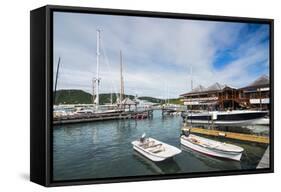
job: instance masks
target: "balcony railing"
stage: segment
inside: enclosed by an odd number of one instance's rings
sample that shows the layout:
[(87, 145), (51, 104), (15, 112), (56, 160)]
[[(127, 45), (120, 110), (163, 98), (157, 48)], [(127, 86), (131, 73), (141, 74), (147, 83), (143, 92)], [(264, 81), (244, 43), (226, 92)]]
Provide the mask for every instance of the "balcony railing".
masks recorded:
[(183, 99), (184, 102), (194, 102), (199, 101), (197, 102), (204, 101), (214, 101), (218, 100), (218, 97), (206, 97), (204, 98), (197, 98)]

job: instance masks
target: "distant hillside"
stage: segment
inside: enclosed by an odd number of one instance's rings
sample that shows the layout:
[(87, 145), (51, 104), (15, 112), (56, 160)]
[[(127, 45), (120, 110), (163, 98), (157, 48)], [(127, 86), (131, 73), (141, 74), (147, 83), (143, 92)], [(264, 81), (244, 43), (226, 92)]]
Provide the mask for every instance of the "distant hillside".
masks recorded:
[(165, 102), (163, 101), (165, 100), (156, 98), (144, 96), (142, 97), (138, 97), (138, 99), (143, 100), (145, 100), (149, 102), (156, 103), (160, 103), (158, 104), (162, 103), (161, 104)]
[(172, 104), (179, 104), (183, 105), (184, 102), (180, 100), (182, 99), (179, 98), (175, 98), (173, 99), (169, 99), (169, 103)]
[[(56, 94), (56, 98), (53, 98), (55, 102), (55, 104), (88, 104), (92, 103), (92, 95), (84, 91), (80, 90), (58, 90)], [(53, 95), (54, 97), (54, 94)]]
[[(145, 100), (153, 103), (163, 104), (165, 103), (165, 99), (154, 98), (152, 97), (142, 96), (144, 97), (137, 97), (141, 100)], [(180, 98), (171, 98), (170, 100), (169, 98), (169, 103), (172, 104), (183, 104), (183, 100), (182, 102)]]
[[(91, 104), (92, 102), (92, 95), (89, 93), (82, 90), (75, 90), (71, 89), (73, 90), (58, 90), (56, 96), (56, 101), (54, 97), (55, 104)], [(162, 104), (166, 101), (165, 100), (151, 97), (144, 96), (142, 97), (138, 97), (138, 99), (143, 100), (145, 100), (149, 102)], [(100, 94), (100, 104), (103, 104), (110, 103), (110, 100), (111, 94), (107, 93), (105, 94)], [(182, 104), (182, 102), (178, 99), (171, 99), (170, 98), (169, 103), (174, 104)], [(117, 98), (116, 99), (116, 94), (112, 94), (112, 99), (113, 103), (115, 103)], [(133, 99), (136, 98), (132, 95), (125, 95), (125, 97), (130, 97), (128, 98)]]
[[(58, 90), (56, 95), (56, 99), (55, 104), (92, 104), (92, 95), (89, 93), (82, 90)], [(99, 96), (100, 104), (110, 103), (111, 98), (111, 94), (100, 94)], [(116, 101), (116, 94), (112, 94), (112, 100), (114, 104)], [(125, 95), (125, 97), (129, 97), (131, 99), (135, 98), (134, 97), (133, 95)]]

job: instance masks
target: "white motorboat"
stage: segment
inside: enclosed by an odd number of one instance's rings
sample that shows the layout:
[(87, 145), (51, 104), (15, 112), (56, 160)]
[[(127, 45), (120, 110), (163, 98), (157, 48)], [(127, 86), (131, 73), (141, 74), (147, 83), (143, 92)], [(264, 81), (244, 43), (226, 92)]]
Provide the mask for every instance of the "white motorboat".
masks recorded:
[(270, 119), (268, 117), (264, 117), (264, 118), (257, 119), (256, 121), (253, 121), (252, 125), (265, 125), (266, 126), (267, 124), (267, 127), (270, 123)]
[(166, 159), (170, 158), (182, 152), (181, 151), (181, 150), (173, 146), (169, 145), (165, 143), (152, 138), (145, 138), (145, 133), (140, 139), (132, 142), (132, 143), (134, 150), (135, 150), (149, 159), (153, 161), (162, 161)]
[(208, 155), (217, 157), (230, 159), (238, 161), (240, 161), (244, 149), (238, 146), (226, 143), (213, 140), (205, 138), (192, 134), (187, 133), (189, 134), (183, 134), (180, 139), (181, 144), (194, 150)]
[(258, 123), (262, 119), (268, 114), (268, 111), (259, 111), (239, 110), (235, 110), (231, 111), (215, 111), (196, 113), (183, 113), (182, 116), (185, 122), (189, 123), (200, 124), (210, 124), (212, 123), (216, 125), (230, 126), (243, 125), (250, 125)]

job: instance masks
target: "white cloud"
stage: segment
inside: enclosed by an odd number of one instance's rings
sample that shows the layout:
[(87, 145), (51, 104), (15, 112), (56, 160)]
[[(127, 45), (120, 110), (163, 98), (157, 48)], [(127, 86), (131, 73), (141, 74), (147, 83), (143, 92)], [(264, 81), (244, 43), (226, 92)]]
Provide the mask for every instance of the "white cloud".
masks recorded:
[(268, 55), (267, 48), (263, 45), (259, 43), (260, 37), (264, 36), (264, 31), (259, 31), (252, 37), (248, 37), (247, 41), (237, 48), (233, 53), (238, 59), (229, 63), (223, 68), (219, 70), (215, 69), (213, 65), (217, 53), (227, 47), (232, 45), (240, 38), (239, 33), (243, 26), (242, 24), (200, 21), (192, 21), (167, 19), (136, 17), (113, 16), (101, 16), (85, 14), (57, 13), (54, 18), (54, 27), (55, 31), (54, 36), (55, 53), (54, 64), (60, 55), (62, 59), (62, 66), (58, 84), (58, 88), (70, 88), (83, 89), (87, 91), (91, 91), (91, 80), (95, 74), (96, 66), (96, 35), (95, 33), (97, 28), (102, 28), (102, 43), (109, 61), (109, 67), (106, 61), (104, 54), (101, 59), (101, 92), (108, 92), (113, 89), (118, 92), (119, 86), (119, 50), (122, 49), (124, 61), (125, 93), (130, 94), (134, 94), (159, 97), (165, 96), (165, 84), (169, 86), (170, 97), (177, 97), (190, 89), (190, 68), (192, 68), (194, 81), (195, 85), (202, 84), (207, 86), (217, 81), (223, 83), (228, 83), (235, 86), (247, 84), (256, 77), (248, 69), (260, 62), (264, 61), (268, 63)]

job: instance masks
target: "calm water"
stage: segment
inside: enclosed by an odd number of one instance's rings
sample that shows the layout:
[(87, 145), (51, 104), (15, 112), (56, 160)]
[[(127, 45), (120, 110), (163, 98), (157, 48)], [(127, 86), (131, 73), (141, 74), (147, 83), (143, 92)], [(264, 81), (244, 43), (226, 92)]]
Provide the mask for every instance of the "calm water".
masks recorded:
[[(160, 111), (154, 111), (154, 115), (153, 119), (139, 120), (120, 120), (97, 122), (78, 124), (60, 125), (54, 127), (53, 160), (54, 169), (53, 174), (54, 180), (63, 180), (127, 176), (146, 175), (155, 175), (171, 173), (184, 173), (214, 171), (248, 169), (255, 169), (266, 148), (265, 145), (252, 144), (238, 141), (219, 139), (225, 141), (244, 147), (245, 151), (240, 162), (219, 159), (207, 156), (183, 147), (180, 144), (179, 136), (182, 125), (182, 120), (180, 116), (171, 117), (169, 116), (162, 118)], [(147, 136), (152, 137), (182, 149), (182, 153), (167, 161), (155, 163), (142, 156), (133, 150), (131, 142), (139, 138), (145, 132)], [(246, 131), (255, 131), (254, 127), (253, 129)], [(266, 130), (261, 131), (266, 133)]]

